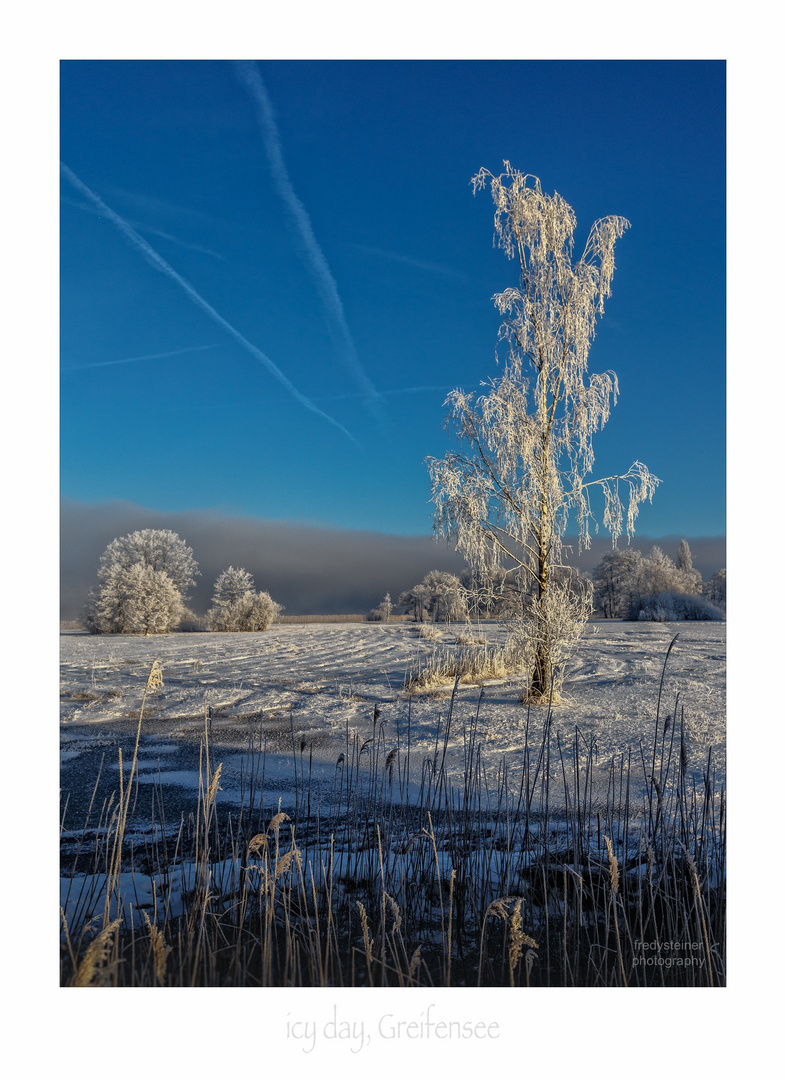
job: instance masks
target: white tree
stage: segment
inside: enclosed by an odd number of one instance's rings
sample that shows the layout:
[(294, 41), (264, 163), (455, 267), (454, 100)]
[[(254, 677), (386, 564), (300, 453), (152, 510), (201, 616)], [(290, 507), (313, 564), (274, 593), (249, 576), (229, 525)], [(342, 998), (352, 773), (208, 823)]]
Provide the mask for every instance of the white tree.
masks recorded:
[(212, 631), (258, 631), (267, 630), (276, 616), (282, 609), (281, 605), (275, 603), (267, 592), (255, 593), (253, 577), (244, 569), (230, 566), (220, 574), (215, 583), (211, 607), (207, 615), (208, 625)]
[(86, 625), (93, 633), (166, 633), (176, 628), (186, 614), (184, 590), (193, 585), (198, 571), (192, 550), (172, 530), (139, 530), (111, 542), (102, 555), (98, 571), (99, 585), (89, 593), (84, 615)]
[(378, 606), (372, 609), (368, 616), (368, 621), (379, 622), (388, 622), (392, 612), (393, 604), (389, 593), (386, 593), (383, 599)]
[(726, 610), (726, 569), (724, 568), (717, 571), (704, 586), (703, 591), (704, 596), (713, 604), (717, 606), (724, 611)]
[(594, 588), (594, 600), (597, 610), (606, 618), (626, 617), (630, 607), (632, 596), (638, 591), (641, 574), (642, 554), (638, 551), (628, 548), (613, 550), (604, 554), (592, 573)]
[(701, 594), (703, 590), (703, 580), (700, 572), (693, 567), (692, 554), (687, 540), (683, 539), (680, 542), (677, 561), (677, 568), (679, 573), (682, 590), (688, 594)]
[(416, 622), (424, 622), (427, 612), (428, 594), (428, 590), (424, 584), (420, 583), (409, 590), (400, 593), (397, 604), (407, 614), (412, 614)]
[(445, 571), (434, 570), (427, 573), (422, 582), (399, 596), (398, 605), (407, 613), (413, 613), (416, 622), (425, 621), (427, 615), (432, 621), (454, 622), (467, 620), (468, 616), (468, 591), (457, 576)]
[(116, 567), (128, 568), (140, 564), (167, 574), (184, 599), (188, 598), (187, 591), (194, 586), (196, 577), (199, 573), (192, 549), (172, 530), (143, 529), (135, 531), (110, 543), (102, 556), (99, 572), (99, 580)]
[(666, 555), (660, 547), (656, 545), (651, 550), (650, 554), (641, 561), (638, 585), (638, 592), (640, 596), (647, 597), (666, 591), (680, 592), (681, 577), (678, 568), (670, 557)]
[[(460, 450), (440, 459), (428, 458), (437, 532), (452, 539), (476, 572), (492, 573), (501, 567), (512, 572), (521, 571), (534, 586), (534, 601), (522, 631), (533, 643), (526, 696), (533, 701), (547, 699), (555, 688), (555, 628), (565, 624), (549, 591), (554, 568), (563, 565), (563, 538), (571, 515), (578, 524), (580, 547), (589, 546), (591, 530), (598, 531), (591, 496), (597, 490), (603, 500), (603, 521), (615, 544), (624, 530), (632, 536), (640, 502), (651, 499), (659, 481), (637, 460), (624, 474), (588, 481), (594, 462), (592, 438), (605, 424), (619, 392), (615, 373), (588, 374), (588, 352), (613, 279), (615, 243), (629, 226), (622, 217), (606, 217), (594, 223), (580, 259), (573, 261), (575, 213), (560, 195), (545, 195), (537, 178), (524, 175), (505, 162), (505, 172), (496, 178), (484, 168), (472, 179), (475, 191), (490, 182), (494, 203), (496, 240), (509, 257), (518, 261), (519, 283), (493, 298), (504, 320), (499, 335), (508, 348), (503, 374), (487, 384), (488, 393), (474, 401), (474, 395), (457, 389), (448, 396), (448, 423), (459, 440)], [(589, 615), (586, 602), (572, 612), (579, 620)]]
[(455, 575), (448, 572), (434, 570), (426, 574), (423, 580), (427, 595), (426, 610), (433, 622), (454, 622), (466, 620), (468, 613), (465, 591), (459, 578)]
[(220, 574), (215, 583), (211, 607), (206, 618), (211, 630), (221, 631), (240, 630), (244, 607), (254, 594), (253, 576), (244, 569), (230, 566)]

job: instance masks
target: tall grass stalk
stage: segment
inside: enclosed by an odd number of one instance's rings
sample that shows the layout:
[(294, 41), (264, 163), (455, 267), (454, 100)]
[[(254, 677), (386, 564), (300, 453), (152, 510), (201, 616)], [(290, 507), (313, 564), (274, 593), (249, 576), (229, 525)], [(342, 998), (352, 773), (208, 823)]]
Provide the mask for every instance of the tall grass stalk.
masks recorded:
[[(99, 806), (95, 789), (82, 830), (63, 834), (70, 850), (62, 922), (61, 979), (63, 985), (178, 986), (723, 986), (725, 982), (725, 795), (715, 781), (711, 751), (698, 778), (688, 771), (684, 715), (671, 714), (669, 729), (659, 715), (651, 745), (618, 751), (602, 775), (595, 740), (578, 729), (566, 742), (554, 734), (550, 709), (527, 711), (523, 751), (492, 767), (483, 750), (483, 693), (459, 724), (458, 680), (428, 756), (419, 763), (412, 754), (407, 703), (393, 723), (375, 710), (365, 738), (347, 728), (331, 782), (319, 787), (302, 748), (293, 743), (292, 765), (298, 786), (291, 806), (270, 805), (263, 733), (250, 732), (240, 807), (221, 803), (222, 763), (207, 720), (201, 747), (198, 790), (193, 814), (168, 822), (163, 788), (153, 791), (150, 828), (140, 855), (129, 834), (144, 697), (130, 772), (120, 772), (119, 790)], [(456, 754), (461, 765), (457, 783), (447, 769)]]

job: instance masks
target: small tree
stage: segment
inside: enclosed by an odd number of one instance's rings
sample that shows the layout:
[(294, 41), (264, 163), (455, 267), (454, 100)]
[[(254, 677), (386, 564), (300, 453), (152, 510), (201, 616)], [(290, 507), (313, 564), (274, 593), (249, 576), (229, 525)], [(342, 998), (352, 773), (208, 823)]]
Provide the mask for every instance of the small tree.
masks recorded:
[(85, 625), (92, 633), (166, 633), (176, 628), (186, 614), (184, 590), (193, 585), (198, 571), (192, 551), (177, 534), (169, 530), (138, 530), (112, 541), (102, 555), (98, 571), (99, 585), (89, 593), (84, 615)]
[(209, 629), (219, 631), (234, 631), (240, 629), (244, 608), (254, 593), (254, 584), (252, 576), (244, 569), (230, 566), (220, 574), (215, 583), (211, 607), (208, 612), (207, 618)]
[(283, 606), (273, 600), (268, 592), (260, 591), (253, 594), (246, 604), (239, 629), (245, 631), (258, 632), (268, 630), (279, 613), (283, 610)]
[[(474, 571), (489, 574), (499, 569), (522, 572), (535, 588), (532, 609), (520, 632), (533, 645), (521, 654), (529, 669), (527, 697), (535, 702), (550, 697), (555, 687), (555, 636), (566, 623), (550, 590), (553, 570), (563, 564), (563, 539), (570, 516), (575, 516), (579, 529), (579, 547), (589, 546), (591, 529), (597, 529), (591, 498), (592, 490), (600, 491), (604, 503), (603, 520), (615, 544), (624, 530), (632, 536), (640, 503), (651, 498), (659, 481), (638, 461), (622, 474), (588, 481), (594, 461), (592, 436), (605, 425), (619, 390), (615, 373), (587, 375), (588, 352), (614, 276), (614, 245), (630, 224), (621, 217), (606, 217), (594, 223), (581, 257), (573, 264), (574, 211), (558, 194), (544, 195), (539, 179), (521, 174), (505, 162), (506, 171), (496, 178), (484, 168), (472, 179), (475, 191), (491, 182), (497, 241), (509, 258), (518, 260), (519, 283), (493, 298), (504, 320), (499, 335), (508, 348), (503, 375), (488, 382), (488, 392), (475, 402), (474, 395), (457, 389), (448, 396), (448, 421), (461, 447), (442, 459), (427, 458), (436, 510), (435, 531), (454, 540)], [(563, 589), (564, 602), (580, 620), (588, 615), (585, 602), (577, 609)]]
[(628, 612), (633, 594), (637, 592), (641, 575), (642, 554), (638, 551), (628, 548), (613, 550), (604, 554), (592, 572), (594, 587), (594, 600), (596, 608), (604, 618), (620, 618), (625, 616)]
[(255, 593), (253, 577), (244, 569), (230, 566), (219, 575), (214, 586), (213, 603), (207, 615), (208, 626), (212, 631), (227, 632), (260, 631), (267, 630), (283, 607), (272, 600), (267, 592)]
[(640, 576), (638, 584), (638, 590), (641, 595), (647, 597), (666, 591), (679, 591), (681, 580), (678, 568), (670, 557), (666, 555), (660, 547), (655, 545), (648, 556), (643, 559), (640, 565)]
[(677, 567), (683, 592), (690, 594), (701, 594), (703, 589), (703, 581), (701, 573), (693, 567), (691, 550), (687, 541), (683, 538), (680, 542), (677, 561)]
[(393, 606), (390, 594), (386, 592), (385, 596), (378, 606), (372, 609), (368, 616), (368, 620), (376, 622), (388, 622), (390, 618)]
[(455, 575), (448, 572), (435, 570), (427, 573), (423, 580), (423, 584), (426, 590), (426, 610), (433, 622), (454, 622), (466, 620), (468, 614), (466, 594), (459, 578)]
[(405, 613), (413, 613), (416, 621), (423, 622), (427, 615), (431, 621), (453, 622), (466, 620), (468, 616), (467, 591), (458, 577), (448, 572), (434, 570), (427, 573), (421, 583), (410, 590), (401, 594), (398, 603)]
[(402, 609), (405, 614), (412, 614), (415, 622), (424, 622), (427, 614), (428, 594), (428, 590), (424, 584), (420, 583), (409, 590), (402, 592), (398, 599), (398, 606)]

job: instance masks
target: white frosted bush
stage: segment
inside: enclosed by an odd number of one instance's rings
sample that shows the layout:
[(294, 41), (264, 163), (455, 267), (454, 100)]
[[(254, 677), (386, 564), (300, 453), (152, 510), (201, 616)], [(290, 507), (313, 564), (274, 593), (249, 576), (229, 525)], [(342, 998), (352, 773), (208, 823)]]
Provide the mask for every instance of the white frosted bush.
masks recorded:
[(269, 629), (277, 615), (283, 610), (283, 606), (274, 601), (268, 592), (261, 591), (252, 596), (245, 607), (240, 629), (246, 631), (263, 631)]
[(682, 594), (665, 591), (644, 599), (636, 617), (641, 621), (671, 622), (676, 621), (723, 621), (723, 612), (701, 596), (693, 594)]
[[(533, 701), (546, 700), (559, 701), (567, 661), (575, 654), (587, 622), (593, 611), (593, 593), (591, 583), (584, 581), (573, 582), (565, 580), (553, 583), (545, 598), (529, 597), (524, 615), (511, 621), (505, 646), (506, 666), (510, 671), (527, 675), (528, 682), (521, 696), (522, 700)], [(538, 669), (539, 659), (542, 655), (551, 658), (547, 683)]]
[(371, 610), (366, 619), (372, 622), (387, 622), (390, 620), (393, 604), (389, 593), (386, 593), (384, 598), (378, 606)]
[(91, 632), (105, 634), (124, 633), (149, 635), (170, 632), (180, 624), (186, 613), (181, 594), (167, 574), (147, 566), (137, 564), (126, 568), (118, 568), (105, 580), (101, 587), (90, 594), (85, 614), (86, 625)]
[(268, 592), (255, 593), (253, 578), (245, 569), (230, 567), (220, 574), (214, 586), (213, 603), (207, 615), (207, 622), (210, 630), (218, 632), (253, 632), (267, 630), (283, 607), (272, 600)]

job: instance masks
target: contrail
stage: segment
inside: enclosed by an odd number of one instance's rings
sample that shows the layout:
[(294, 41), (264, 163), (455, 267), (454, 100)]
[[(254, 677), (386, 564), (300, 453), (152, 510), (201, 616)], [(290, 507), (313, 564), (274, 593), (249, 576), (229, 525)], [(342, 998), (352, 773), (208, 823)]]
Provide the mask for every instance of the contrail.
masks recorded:
[(112, 366), (122, 364), (133, 363), (171, 357), (197, 351), (207, 350), (217, 348), (217, 345), (205, 345), (182, 348), (177, 350), (128, 358), (98, 362), (70, 366), (63, 372), (66, 374), (72, 371), (89, 369), (106, 366)]
[(356, 251), (374, 256), (390, 261), (401, 263), (428, 272), (436, 273), (445, 276), (463, 280), (467, 280), (467, 275), (458, 269), (441, 264), (421, 260), (408, 256), (371, 246), (359, 244), (347, 244), (346, 247)]
[[(132, 219), (125, 219), (135, 229), (151, 233), (184, 248), (208, 255), (224, 262), (228, 261), (226, 257), (206, 247), (191, 243), (148, 224), (139, 222)], [(100, 212), (93, 206), (89, 206), (76, 200), (62, 196), (61, 201), (65, 204), (100, 217)]]
[(239, 78), (256, 104), (256, 115), (275, 185), (293, 219), (305, 249), (308, 267), (315, 279), (319, 295), (328, 316), (331, 333), (343, 356), (346, 367), (362, 388), (364, 400), (380, 423), (385, 423), (381, 397), (361, 365), (347, 322), (336, 282), (314, 233), (308, 213), (295, 192), (284, 161), (280, 138), (271, 103), (258, 69), (253, 61), (235, 61), (235, 68)]
[(358, 446), (358, 442), (348, 430), (318, 407), (297, 389), (270, 358), (250, 342), (224, 318), (179, 274), (123, 218), (104, 203), (102, 199), (80, 180), (73, 171), (61, 161), (61, 171), (75, 189), (87, 198), (107, 216), (154, 268), (163, 272), (180, 286), (192, 302), (209, 316), (214, 322), (225, 330), (275, 377), (302, 406), (320, 417), (339, 430)]
[[(415, 394), (425, 392), (448, 391), (454, 388), (450, 385), (442, 385), (438, 386), (416, 386), (387, 390), (379, 391), (380, 396), (387, 397), (410, 394)], [(339, 395), (320, 395), (316, 400), (329, 401), (350, 400), (355, 399), (362, 395), (356, 394), (343, 394)]]

